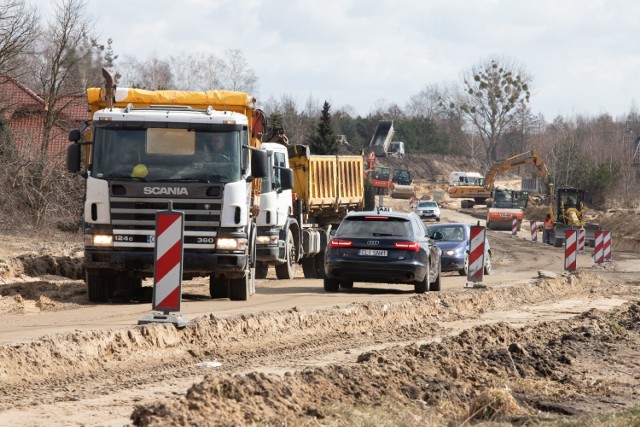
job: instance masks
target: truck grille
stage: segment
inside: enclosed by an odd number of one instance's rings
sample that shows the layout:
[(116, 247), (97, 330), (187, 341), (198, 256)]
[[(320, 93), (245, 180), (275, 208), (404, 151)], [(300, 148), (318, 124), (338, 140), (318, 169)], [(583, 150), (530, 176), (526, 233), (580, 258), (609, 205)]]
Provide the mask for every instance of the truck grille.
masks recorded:
[(169, 202), (173, 201), (173, 210), (184, 212), (184, 249), (215, 249), (215, 239), (219, 225), (222, 206), (222, 199), (202, 199), (136, 198), (111, 196), (110, 203), (111, 223), (113, 227), (114, 241), (114, 247), (154, 248), (155, 227), (156, 211), (168, 210)]

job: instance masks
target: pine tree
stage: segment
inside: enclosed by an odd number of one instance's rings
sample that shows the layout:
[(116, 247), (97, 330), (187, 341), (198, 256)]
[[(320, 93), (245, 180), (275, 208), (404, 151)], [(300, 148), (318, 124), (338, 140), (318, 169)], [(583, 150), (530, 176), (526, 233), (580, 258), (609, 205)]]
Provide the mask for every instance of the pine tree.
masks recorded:
[(310, 136), (310, 150), (312, 154), (338, 154), (338, 145), (333, 134), (331, 123), (330, 104), (325, 100), (323, 107), (319, 123), (315, 132)]

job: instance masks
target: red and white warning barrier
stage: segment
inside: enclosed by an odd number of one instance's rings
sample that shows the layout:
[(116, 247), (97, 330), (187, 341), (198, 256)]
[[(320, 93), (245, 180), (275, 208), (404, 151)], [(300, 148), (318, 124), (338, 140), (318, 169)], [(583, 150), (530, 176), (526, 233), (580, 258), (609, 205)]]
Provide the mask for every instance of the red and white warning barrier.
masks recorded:
[(155, 268), (154, 274), (153, 310), (162, 310), (166, 314), (172, 311), (180, 311), (182, 277), (183, 269), (183, 235), (184, 213), (170, 210), (157, 212), (156, 223)]
[(585, 237), (586, 233), (584, 227), (581, 227), (578, 231), (578, 240), (577, 247), (578, 253), (583, 253), (585, 248)]
[(564, 269), (568, 271), (576, 271), (577, 246), (577, 230), (565, 230), (565, 260)]
[(611, 232), (609, 231), (604, 231), (603, 238), (603, 257), (605, 262), (611, 261), (612, 257), (611, 244)]
[(516, 217), (515, 216), (512, 220), (512, 236), (515, 237), (517, 236), (518, 221)]
[(486, 228), (481, 226), (471, 226), (471, 235), (469, 251), (469, 262), (467, 280), (472, 283), (474, 287), (482, 287), (483, 276), (484, 272), (484, 254), (485, 250)]
[(531, 239), (532, 242), (537, 242), (537, 238), (538, 234), (537, 224), (535, 220), (532, 220), (531, 222), (530, 220)]
[(602, 264), (604, 261), (604, 253), (603, 248), (604, 236), (604, 232), (600, 231), (595, 231), (594, 260), (595, 264)]

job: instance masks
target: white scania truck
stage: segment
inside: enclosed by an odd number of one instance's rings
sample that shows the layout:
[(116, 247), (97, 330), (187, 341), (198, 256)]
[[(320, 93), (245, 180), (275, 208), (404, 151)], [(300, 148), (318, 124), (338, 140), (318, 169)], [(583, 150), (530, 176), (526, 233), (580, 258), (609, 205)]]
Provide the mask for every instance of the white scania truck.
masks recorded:
[(116, 87), (110, 74), (104, 69), (105, 88), (89, 88), (88, 102), (92, 115), (90, 125), (85, 131), (73, 130), (69, 134), (68, 170), (81, 173), (87, 179), (84, 209), (84, 233), (86, 278), (89, 301), (108, 302), (118, 291), (134, 292), (140, 289), (144, 278), (153, 276), (154, 263), (155, 216), (157, 211), (169, 209), (184, 212), (184, 244), (183, 275), (185, 279), (201, 276), (210, 276), (211, 297), (245, 301), (255, 290), (255, 216), (257, 212), (261, 177), (268, 174), (267, 152), (259, 148), (265, 122), (262, 113), (254, 108), (255, 100), (246, 93), (225, 91), (192, 92), (178, 91), (150, 91)]

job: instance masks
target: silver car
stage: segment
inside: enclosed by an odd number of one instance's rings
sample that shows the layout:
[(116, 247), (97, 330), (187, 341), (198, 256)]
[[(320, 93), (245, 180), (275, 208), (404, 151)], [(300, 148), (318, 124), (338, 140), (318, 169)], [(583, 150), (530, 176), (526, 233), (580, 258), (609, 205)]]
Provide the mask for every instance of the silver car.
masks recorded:
[(433, 219), (436, 221), (440, 221), (440, 205), (436, 201), (432, 200), (420, 200), (415, 209), (415, 213), (422, 219)]

